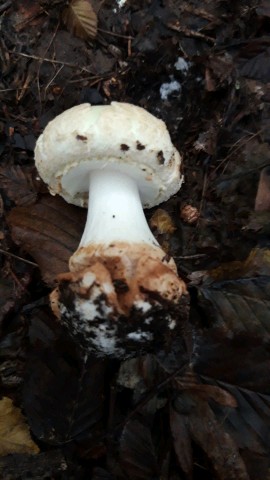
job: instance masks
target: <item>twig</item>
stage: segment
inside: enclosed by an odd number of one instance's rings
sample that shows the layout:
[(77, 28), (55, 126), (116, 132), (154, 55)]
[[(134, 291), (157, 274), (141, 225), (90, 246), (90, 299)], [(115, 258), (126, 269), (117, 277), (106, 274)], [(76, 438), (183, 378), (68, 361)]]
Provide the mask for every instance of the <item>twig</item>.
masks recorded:
[(200, 203), (199, 212), (200, 216), (201, 216), (202, 208), (203, 210), (203, 205), (205, 198), (205, 194), (207, 187), (208, 178), (207, 177), (207, 173), (204, 174), (203, 182), (203, 186), (201, 199)]
[(129, 35), (125, 35), (116, 33), (101, 29), (102, 28), (98, 28), (98, 32), (99, 31), (106, 34), (116, 37), (122, 38), (124, 39), (131, 40), (135, 38)]
[(174, 258), (184, 260), (190, 260), (203, 258), (207, 256), (206, 254), (194, 254), (194, 255), (178, 256), (174, 256)]
[(34, 60), (48, 62), (54, 64), (66, 66), (66, 67), (79, 69), (88, 73), (94, 75), (94, 73), (85, 67), (83, 67), (68, 62), (64, 62), (44, 57), (44, 58), (35, 55), (31, 55), (20, 52), (18, 52), (10, 51), (9, 49), (8, 53), (18, 56), (20, 56)]
[(3, 255), (9, 256), (18, 260), (23, 261), (23, 262), (31, 265), (35, 267), (39, 267), (37, 266), (39, 265), (31, 261), (25, 259), (9, 252), (4, 250), (0, 248), (0, 253), (5, 254)]
[[(43, 62), (43, 59), (40, 61), (38, 66), (36, 80), (37, 78), (37, 84), (39, 100), (39, 101), (41, 107), (41, 99), (40, 84), (39, 80), (40, 76), (40, 69)], [(51, 38), (49, 43), (46, 48), (43, 54), (43, 58), (44, 58), (47, 53), (49, 50), (56, 36), (60, 23), (61, 22), (58, 22), (55, 30)], [(58, 72), (65, 66), (63, 65), (62, 64), (59, 71), (58, 69)], [(46, 85), (45, 92), (45, 97), (46, 95), (47, 87)]]
[(217, 41), (213, 38), (196, 31), (188, 28), (184, 26), (181, 26), (179, 21), (175, 21), (177, 22), (168, 22), (167, 27), (171, 29), (180, 33), (183, 33), (184, 36), (194, 38), (198, 38), (204, 40), (208, 43), (210, 43), (214, 45)]
[(0, 6), (0, 13), (4, 12), (7, 9), (12, 5), (12, 0), (7, 0), (4, 4)]
[(251, 133), (238, 139), (229, 149), (229, 153), (228, 154), (217, 166), (214, 170), (213, 174), (214, 173), (218, 170), (228, 161), (227, 165), (225, 165), (222, 174), (224, 174), (229, 162), (231, 157), (237, 153), (242, 147), (253, 139), (257, 136), (260, 135), (263, 130), (264, 129), (262, 129), (255, 133)]
[(47, 92), (47, 91), (50, 86), (55, 79), (63, 68), (64, 68), (64, 65), (61, 65), (55, 74), (50, 80), (46, 86), (45, 89), (45, 97)]

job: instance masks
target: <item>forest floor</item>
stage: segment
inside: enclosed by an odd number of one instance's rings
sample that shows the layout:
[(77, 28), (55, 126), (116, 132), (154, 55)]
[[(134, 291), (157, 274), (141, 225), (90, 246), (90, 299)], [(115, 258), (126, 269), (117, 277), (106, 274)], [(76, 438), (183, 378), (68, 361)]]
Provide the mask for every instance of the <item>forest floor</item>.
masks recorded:
[[(2, 1), (0, 8), (0, 103), (0, 242), (0, 375), (1, 383), (0, 418), (0, 478), (7, 480), (45, 479), (142, 480), (265, 480), (270, 478), (270, 250), (270, 35), (270, 6), (267, 0), (228, 1), (222, 0), (137, 0), (92, 2), (92, 14), (89, 1), (33, 0)], [(48, 299), (57, 275), (68, 270), (68, 259), (77, 247), (84, 227), (86, 212), (50, 195), (34, 167), (34, 143), (49, 121), (64, 110), (81, 103), (107, 104), (114, 100), (139, 105), (166, 122), (173, 142), (183, 157), (185, 181), (180, 191), (167, 202), (146, 212), (150, 226), (163, 248), (175, 258), (179, 273), (188, 284), (190, 296), (189, 330), (185, 339), (186, 349), (174, 342), (170, 352), (144, 355), (124, 361), (100, 359), (82, 356), (76, 344), (69, 339), (51, 312)]]

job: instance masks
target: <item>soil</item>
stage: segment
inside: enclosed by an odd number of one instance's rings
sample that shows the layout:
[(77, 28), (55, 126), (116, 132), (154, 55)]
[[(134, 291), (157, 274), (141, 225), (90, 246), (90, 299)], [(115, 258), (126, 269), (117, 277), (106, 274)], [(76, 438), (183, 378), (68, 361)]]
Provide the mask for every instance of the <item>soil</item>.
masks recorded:
[[(270, 286), (269, 226), (270, 222), (269, 126), (270, 104), (270, 6), (266, 0), (230, 1), (220, 0), (136, 0), (91, 2), (97, 20), (97, 32), (85, 33), (84, 21), (89, 13), (75, 13), (70, 24), (65, 21), (64, 10), (90, 1), (34, 0), (6, 0), (0, 6), (0, 98), (1, 106), (0, 129), (0, 327), (0, 372), (2, 397), (8, 397), (21, 412), (27, 432), (12, 439), (3, 433), (2, 423), (11, 421), (0, 400), (0, 477), (4, 479), (90, 479), (245, 480), (264, 480), (269, 477), (270, 417), (269, 356)], [(101, 359), (84, 355), (56, 320), (50, 308), (48, 299), (57, 275), (68, 270), (68, 259), (78, 246), (85, 220), (85, 211), (50, 195), (38, 176), (34, 164), (35, 142), (49, 121), (64, 110), (81, 103), (108, 104), (114, 100), (138, 105), (165, 121), (174, 144), (182, 155), (185, 182), (180, 191), (167, 202), (145, 212), (150, 226), (166, 253), (174, 256), (180, 276), (188, 283), (191, 305), (189, 323), (181, 341), (176, 338), (170, 351), (138, 356), (124, 361)], [(26, 448), (25, 434), (32, 443)]]

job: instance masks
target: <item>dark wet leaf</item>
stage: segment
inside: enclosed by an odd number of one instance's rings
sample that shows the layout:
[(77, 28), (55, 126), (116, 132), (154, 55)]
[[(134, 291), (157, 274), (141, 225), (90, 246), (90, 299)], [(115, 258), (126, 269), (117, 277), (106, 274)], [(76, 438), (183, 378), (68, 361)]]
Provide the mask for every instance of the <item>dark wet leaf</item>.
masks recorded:
[(91, 437), (96, 426), (101, 418), (103, 409), (104, 363), (92, 358), (78, 356), (74, 349), (74, 345), (69, 343), (62, 334), (62, 329), (56, 326), (56, 337), (48, 347), (48, 339), (52, 333), (48, 335), (51, 327), (44, 325), (45, 329), (43, 332), (41, 323), (32, 333), (32, 326), (30, 332), (31, 341), (34, 346), (26, 367), (26, 376), (23, 394), (23, 403), (29, 424), (36, 437), (48, 443), (55, 444), (69, 443), (74, 440), (81, 441)]
[(93, 9), (92, 5), (90, 0), (72, 0), (69, 5), (64, 11), (62, 15), (63, 22), (67, 26), (68, 30), (76, 36), (86, 40), (90, 38), (95, 38), (97, 31), (97, 16)]
[[(211, 405), (218, 419), (234, 439), (240, 449), (246, 449), (253, 453), (268, 456), (270, 451), (270, 395), (265, 395), (246, 389), (240, 388), (237, 386), (217, 381), (215, 383), (221, 386), (233, 395), (237, 402), (237, 409), (225, 408), (220, 405)], [(209, 378), (204, 380), (210, 383), (214, 381)]]
[(157, 477), (158, 468), (157, 459), (150, 429), (147, 425), (135, 419), (127, 422), (123, 430), (120, 442), (120, 459), (122, 467), (130, 478), (137, 480), (149, 480)]
[(14, 307), (16, 302), (16, 298), (14, 298), (14, 283), (12, 279), (10, 278), (5, 278), (2, 271), (2, 278), (0, 278), (0, 324), (7, 313), (8, 314)]
[(232, 337), (235, 333), (246, 332), (253, 333), (266, 339), (270, 336), (270, 276), (261, 276), (259, 277), (238, 279), (231, 281), (218, 282), (208, 287), (202, 287), (199, 292), (200, 298), (205, 301), (211, 303), (212, 314), (215, 318), (215, 323), (226, 324), (227, 334), (232, 333)]
[(192, 472), (193, 466), (193, 455), (191, 442), (191, 438), (187, 424), (186, 415), (178, 413), (172, 406), (170, 409), (170, 423), (173, 440), (174, 447), (177, 458), (180, 465), (185, 474), (190, 477)]
[(197, 333), (196, 344), (196, 371), (203, 372), (207, 375), (246, 387), (261, 391), (269, 391), (269, 376), (270, 358), (269, 353), (270, 331), (270, 285), (269, 276), (259, 276), (261, 277), (246, 278), (214, 283), (208, 287), (199, 288), (199, 305), (207, 322), (210, 326)]
[(24, 265), (20, 262), (19, 268), (15, 268), (7, 262), (0, 272), (0, 324), (7, 315), (11, 313), (12, 310), (17, 309), (20, 305), (26, 294), (26, 289), (31, 279), (30, 271), (28, 265), (24, 269)]
[(4, 167), (0, 168), (0, 178), (1, 186), (4, 190), (9, 199), (17, 205), (22, 206), (32, 205), (37, 200), (37, 195), (42, 187), (41, 186), (41, 182), (36, 179), (37, 174), (35, 168), (29, 168), (18, 166), (15, 166), (7, 168)]
[(188, 422), (190, 433), (192, 438), (201, 448), (206, 454), (211, 464), (211, 467), (215, 473), (216, 477), (220, 480), (250, 480), (243, 460), (240, 455), (238, 447), (232, 437), (228, 435), (223, 426), (216, 418), (208, 403), (192, 395), (190, 399), (193, 403), (191, 412), (188, 418)]
[(23, 247), (21, 248), (33, 257), (40, 267), (43, 278), (50, 285), (52, 285), (57, 274), (62, 273), (68, 270), (68, 260), (78, 246), (83, 230), (85, 218), (85, 213), (83, 209), (80, 209), (66, 203), (59, 197), (52, 197), (48, 195), (43, 197), (39, 202), (28, 207), (17, 207), (12, 210), (8, 217), (8, 223), (11, 229), (13, 241)]
[(218, 404), (229, 407), (234, 408), (238, 405), (235, 399), (228, 391), (221, 388), (217, 386), (201, 383), (199, 377), (194, 373), (190, 367), (181, 375), (177, 376), (176, 374), (174, 382), (176, 387), (179, 391), (187, 391), (195, 393), (200, 398), (204, 399), (208, 401), (213, 400)]
[(251, 41), (241, 49), (238, 56), (237, 61), (241, 75), (250, 78), (258, 80), (266, 84), (269, 80), (270, 58), (270, 53), (269, 38), (265, 37), (263, 38), (257, 38)]

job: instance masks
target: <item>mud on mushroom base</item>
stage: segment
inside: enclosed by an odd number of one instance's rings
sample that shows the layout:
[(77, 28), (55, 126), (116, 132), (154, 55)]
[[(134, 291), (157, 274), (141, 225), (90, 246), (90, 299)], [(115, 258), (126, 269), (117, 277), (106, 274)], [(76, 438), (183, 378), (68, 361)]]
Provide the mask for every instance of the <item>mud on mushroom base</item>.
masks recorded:
[(70, 261), (71, 272), (58, 275), (58, 287), (51, 295), (51, 305), (55, 314), (67, 328), (71, 336), (79, 343), (82, 348), (99, 356), (109, 356), (114, 357), (135, 355), (141, 352), (157, 351), (169, 347), (172, 339), (183, 331), (187, 321), (189, 310), (189, 300), (185, 283), (178, 277), (173, 260), (165, 256), (159, 247), (147, 245), (131, 245), (122, 243), (117, 245), (84, 247), (75, 252)]

